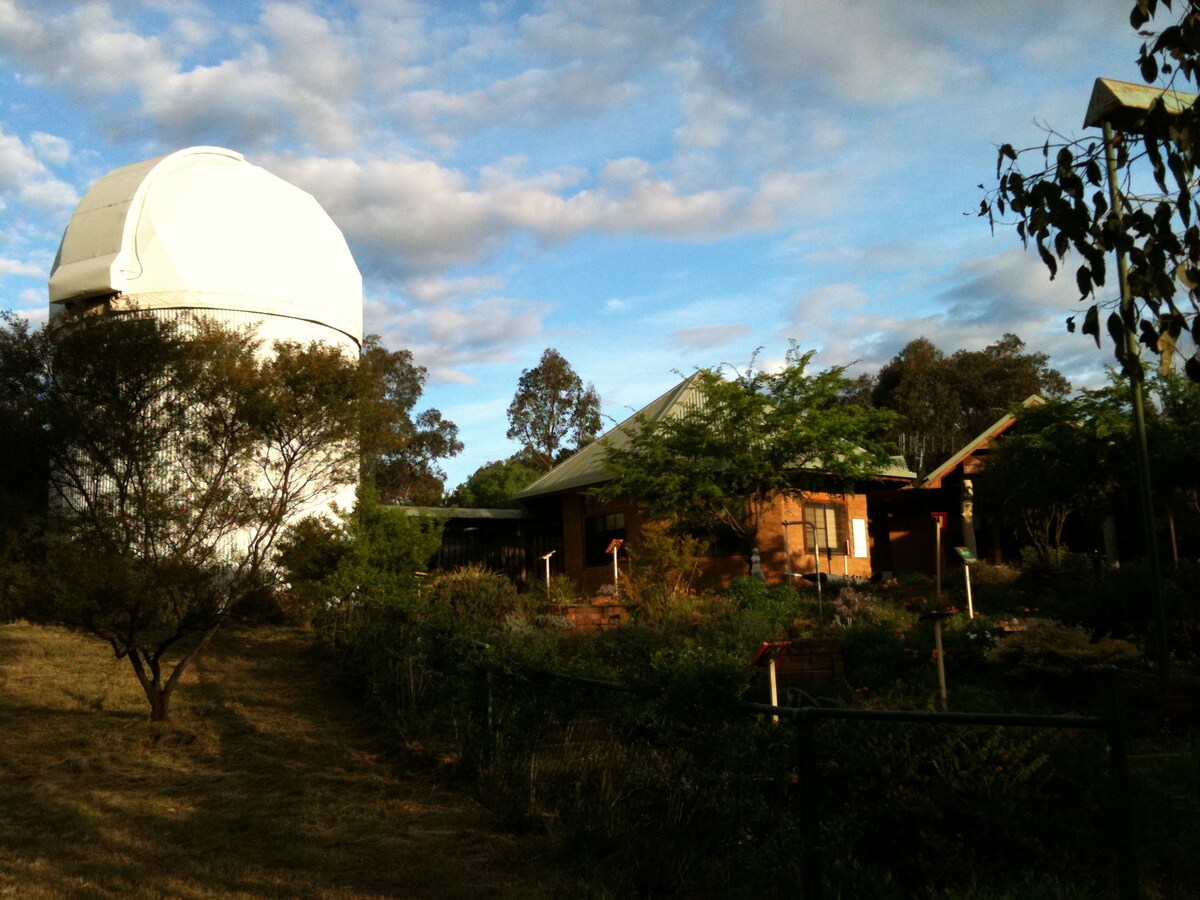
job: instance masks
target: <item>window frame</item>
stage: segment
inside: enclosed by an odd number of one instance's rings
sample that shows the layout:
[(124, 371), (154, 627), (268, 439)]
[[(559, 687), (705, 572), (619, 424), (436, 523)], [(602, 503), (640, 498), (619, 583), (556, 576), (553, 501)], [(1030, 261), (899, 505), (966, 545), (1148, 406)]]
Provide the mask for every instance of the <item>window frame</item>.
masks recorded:
[[(819, 546), (820, 551), (828, 556), (849, 556), (849, 549), (847, 544), (850, 539), (849, 528), (849, 513), (847, 505), (844, 501), (803, 501), (802, 506), (802, 514), (805, 552), (811, 556)], [(834, 541), (828, 542), (828, 534), (831, 513), (833, 518)], [(812, 532), (808, 526), (813, 526)]]
[[(611, 558), (605, 551), (613, 539), (626, 539), (626, 517), (624, 511), (615, 511), (584, 516), (584, 558), (586, 567), (595, 567), (605, 565), (611, 562)], [(592, 523), (599, 522), (603, 524), (598, 528), (594, 528)]]

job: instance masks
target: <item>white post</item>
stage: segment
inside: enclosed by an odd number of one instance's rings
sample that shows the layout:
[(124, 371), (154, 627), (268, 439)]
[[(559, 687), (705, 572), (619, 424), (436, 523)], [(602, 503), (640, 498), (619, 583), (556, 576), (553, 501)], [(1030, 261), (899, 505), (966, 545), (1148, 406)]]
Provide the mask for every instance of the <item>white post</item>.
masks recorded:
[[(775, 657), (771, 657), (768, 667), (769, 675), (770, 703), (772, 707), (778, 706), (778, 699), (776, 669)], [(778, 715), (772, 715), (772, 722), (777, 725), (779, 721)]]
[(620, 546), (619, 544), (614, 546), (612, 551), (613, 563), (614, 587), (614, 594), (618, 599), (620, 595), (619, 586), (619, 579), (618, 556)]
[(970, 573), (970, 565), (965, 563), (964, 568), (965, 582), (969, 616), (970, 620), (974, 618), (973, 602)]
[(942, 521), (939, 515), (934, 517), (936, 538), (935, 543), (936, 598), (937, 608), (941, 609), (942, 591), (942, 551), (941, 547), (942, 533)]
[(939, 682), (939, 695), (943, 711), (948, 711), (948, 702), (944, 661), (942, 634), (942, 623), (940, 618), (934, 620), (938, 678)]

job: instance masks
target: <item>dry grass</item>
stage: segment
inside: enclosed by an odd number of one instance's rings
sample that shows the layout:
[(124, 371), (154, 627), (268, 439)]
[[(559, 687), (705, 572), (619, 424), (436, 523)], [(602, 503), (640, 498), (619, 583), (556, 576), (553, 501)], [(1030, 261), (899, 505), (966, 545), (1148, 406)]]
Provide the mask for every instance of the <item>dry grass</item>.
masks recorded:
[(55, 629), (13, 623), (0, 627), (0, 897), (389, 897), (488, 900), (554, 897), (555, 867), (540, 842), (494, 832), (485, 813), (461, 791), (388, 754), (361, 714), (330, 682), (331, 672), (295, 632), (281, 629), (232, 630), (221, 633), (176, 693), (171, 725), (152, 725), (133, 673), (98, 641)]

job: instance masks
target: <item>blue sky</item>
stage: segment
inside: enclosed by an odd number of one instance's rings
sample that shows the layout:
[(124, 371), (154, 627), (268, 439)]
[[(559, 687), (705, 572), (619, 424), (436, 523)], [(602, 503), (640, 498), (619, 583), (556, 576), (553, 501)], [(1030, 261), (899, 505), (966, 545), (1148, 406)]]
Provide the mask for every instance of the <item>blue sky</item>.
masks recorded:
[(42, 322), (50, 264), (72, 209), (92, 181), (113, 168), (196, 144), (226, 146), (315, 195), (344, 232), (364, 276), (366, 328), (394, 348), (408, 347), (431, 374), (424, 400), (458, 424), (467, 450), (446, 464), (451, 487), (484, 462), (509, 455), (505, 414), (520, 373), (552, 345), (600, 392), (606, 413), (619, 421), (697, 366), (779, 360), (792, 338), (823, 367), (855, 363), (850, 374), (877, 369), (911, 339), (924, 335), (945, 351), (982, 348), (1010, 330), (1044, 353), (1078, 386), (1101, 381), (1108, 357), (1062, 323), (1079, 305), (1070, 279), (1050, 283), (1034, 254), (971, 214), (994, 173), (998, 144), (1041, 145), (1040, 123), (1078, 134), (1095, 76), (1135, 79), (1138, 39), (1128, 27), (1129, 0), (743, 0), (547, 0), (543, 2), (312, 2), (0, 0), (0, 306)]

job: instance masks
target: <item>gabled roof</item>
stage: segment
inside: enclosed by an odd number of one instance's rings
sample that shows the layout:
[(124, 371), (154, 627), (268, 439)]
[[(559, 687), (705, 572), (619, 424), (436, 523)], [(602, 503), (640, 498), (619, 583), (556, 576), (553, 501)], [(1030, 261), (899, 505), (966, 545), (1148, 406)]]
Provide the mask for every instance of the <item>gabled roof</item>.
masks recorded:
[[(610, 480), (612, 476), (605, 464), (608, 449), (626, 446), (643, 422), (656, 422), (686, 414), (703, 403), (703, 398), (695, 383), (699, 372), (690, 376), (538, 479), (517, 494), (515, 499), (524, 500), (591, 487)], [(905, 465), (902, 458), (896, 457), (892, 465), (876, 474), (880, 478), (910, 480), (916, 477)]]
[(439, 519), (523, 520), (531, 519), (529, 511), (524, 509), (492, 508), (436, 507), (393, 505), (385, 508), (397, 511), (398, 514), (413, 517), (425, 517)]
[(683, 414), (701, 404), (701, 396), (694, 383), (699, 373), (695, 373), (684, 380), (623, 421), (539, 478), (516, 495), (518, 501), (597, 485), (613, 478), (604, 464), (608, 447), (619, 448), (628, 444), (642, 421), (655, 422)]
[[(913, 489), (940, 489), (942, 480), (967, 459), (1010, 428), (1016, 422), (1017, 416), (1012, 413), (1007, 413), (995, 422), (943, 463), (929, 473), (918, 483), (913, 485)], [(1034, 393), (1021, 402), (1021, 406), (1026, 408), (1044, 404), (1044, 399)]]

